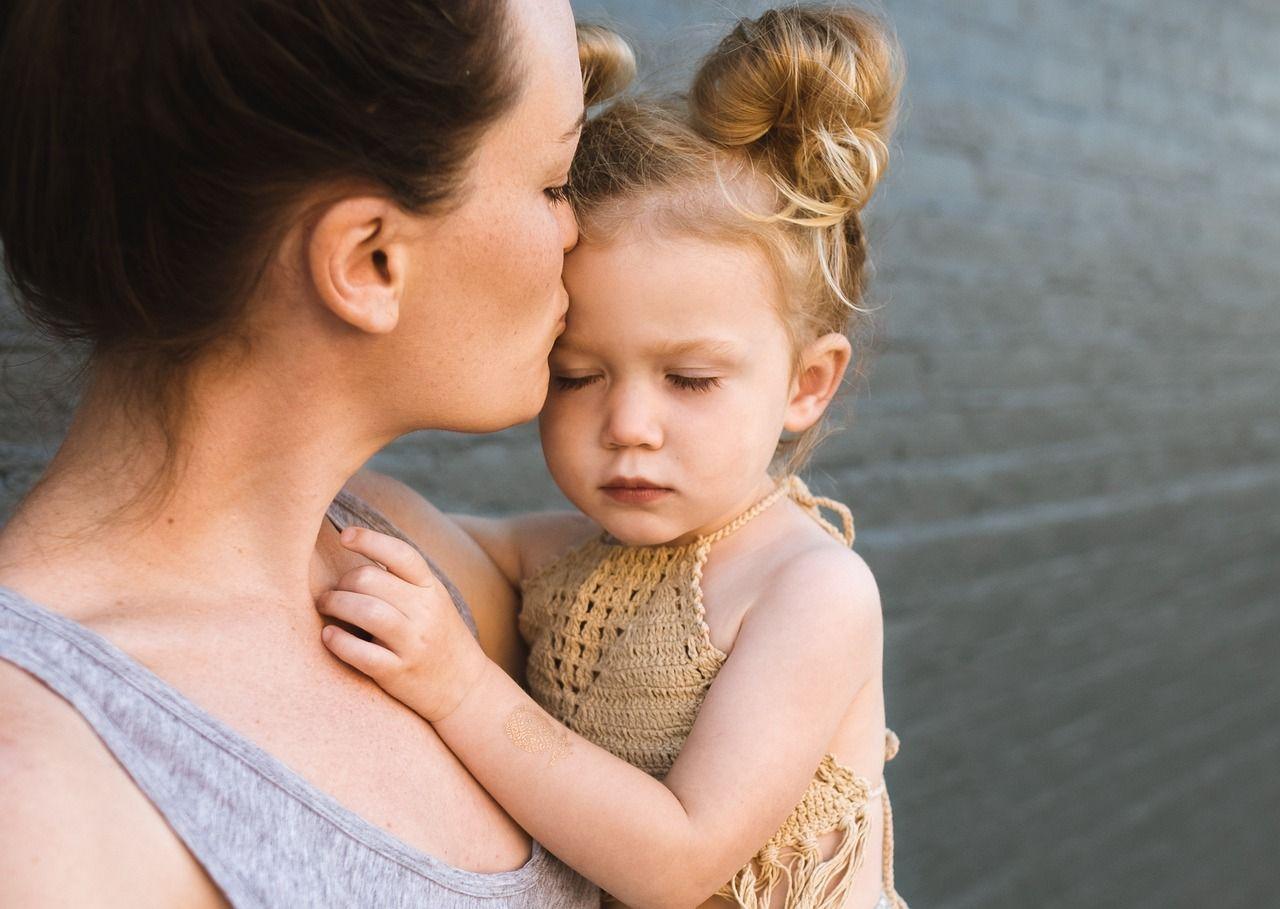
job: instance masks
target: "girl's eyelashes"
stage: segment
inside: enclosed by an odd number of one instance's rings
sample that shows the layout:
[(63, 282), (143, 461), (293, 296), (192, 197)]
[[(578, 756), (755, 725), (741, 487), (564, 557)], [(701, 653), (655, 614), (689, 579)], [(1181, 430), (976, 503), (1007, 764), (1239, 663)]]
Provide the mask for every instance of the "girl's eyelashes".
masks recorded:
[(555, 204), (567, 202), (568, 198), (567, 192), (568, 188), (568, 183), (549, 187), (544, 189), (545, 195)]
[(552, 382), (557, 389), (564, 391), (569, 391), (579, 389), (589, 385), (601, 377), (598, 375), (591, 375), (579, 377), (559, 376), (552, 375)]
[[(678, 374), (668, 374), (666, 378), (669, 383), (679, 389), (698, 392), (707, 392), (720, 386), (721, 382), (720, 377), (697, 377)], [(601, 374), (576, 377), (559, 375), (552, 375), (552, 383), (557, 390), (567, 391), (581, 389), (601, 379)]]
[(676, 387), (687, 390), (701, 392), (706, 392), (720, 386), (720, 379), (716, 377), (698, 377), (670, 374), (666, 377)]

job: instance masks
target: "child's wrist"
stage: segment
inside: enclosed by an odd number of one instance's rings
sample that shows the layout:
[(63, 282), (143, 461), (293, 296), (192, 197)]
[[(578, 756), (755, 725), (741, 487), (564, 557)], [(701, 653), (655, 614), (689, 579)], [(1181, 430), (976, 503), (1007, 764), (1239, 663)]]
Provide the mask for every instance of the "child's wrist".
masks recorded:
[(451, 718), (461, 715), (463, 705), (476, 698), (480, 691), (487, 686), (493, 673), (497, 672), (505, 677), (506, 673), (477, 646), (458, 656), (457, 661), (460, 665), (455, 666), (455, 683), (452, 697), (437, 712), (430, 720), (436, 727), (446, 723)]

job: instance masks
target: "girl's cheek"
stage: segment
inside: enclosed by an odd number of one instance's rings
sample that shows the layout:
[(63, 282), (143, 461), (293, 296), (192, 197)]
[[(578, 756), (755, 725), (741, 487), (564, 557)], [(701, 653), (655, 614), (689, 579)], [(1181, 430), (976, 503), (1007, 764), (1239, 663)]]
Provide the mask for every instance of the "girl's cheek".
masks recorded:
[(570, 405), (552, 391), (553, 398), (549, 401), (542, 417), (540, 430), (549, 441), (553, 450), (562, 457), (565, 451), (571, 451), (580, 440), (581, 432), (576, 429)]

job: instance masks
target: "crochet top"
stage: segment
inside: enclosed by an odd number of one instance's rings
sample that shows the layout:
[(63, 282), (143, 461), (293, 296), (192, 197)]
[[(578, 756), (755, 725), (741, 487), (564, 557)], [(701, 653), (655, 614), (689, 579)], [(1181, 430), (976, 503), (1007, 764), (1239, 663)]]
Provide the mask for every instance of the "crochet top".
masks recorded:
[[(523, 581), (519, 630), (530, 648), (527, 670), (530, 692), (542, 707), (577, 733), (660, 779), (669, 771), (690, 732), (704, 698), (727, 656), (711, 643), (702, 600), (701, 576), (712, 544), (734, 532), (785, 495), (793, 499), (836, 538), (851, 546), (854, 534), (852, 516), (843, 504), (813, 496), (798, 477), (788, 476), (776, 489), (724, 528), (684, 545), (625, 546), (603, 533), (572, 550)], [(776, 887), (789, 881), (786, 909), (841, 907), (862, 861), (870, 825), (869, 806), (878, 798), (884, 803), (883, 906), (906, 907), (894, 890), (892, 814), (883, 779), (875, 783), (856, 775), (829, 753), (824, 756), (799, 804), (759, 853), (716, 893), (746, 907), (768, 907)], [(817, 836), (839, 830), (838, 850), (824, 861), (818, 847)], [(897, 736), (886, 728), (886, 761), (897, 753)], [(822, 505), (841, 517), (840, 530), (821, 516)]]

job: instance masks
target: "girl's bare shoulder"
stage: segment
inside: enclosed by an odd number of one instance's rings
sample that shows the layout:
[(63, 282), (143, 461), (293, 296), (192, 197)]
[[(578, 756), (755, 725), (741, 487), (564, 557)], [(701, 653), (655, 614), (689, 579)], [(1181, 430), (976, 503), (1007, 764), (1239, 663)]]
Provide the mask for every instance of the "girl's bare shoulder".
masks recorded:
[(763, 571), (759, 590), (748, 615), (758, 621), (783, 621), (805, 627), (812, 636), (833, 636), (866, 665), (878, 665), (878, 657), (883, 644), (883, 617), (879, 590), (874, 574), (860, 554), (833, 537), (819, 525), (810, 521), (804, 530), (789, 535), (787, 546), (778, 546), (767, 560), (767, 569)]

